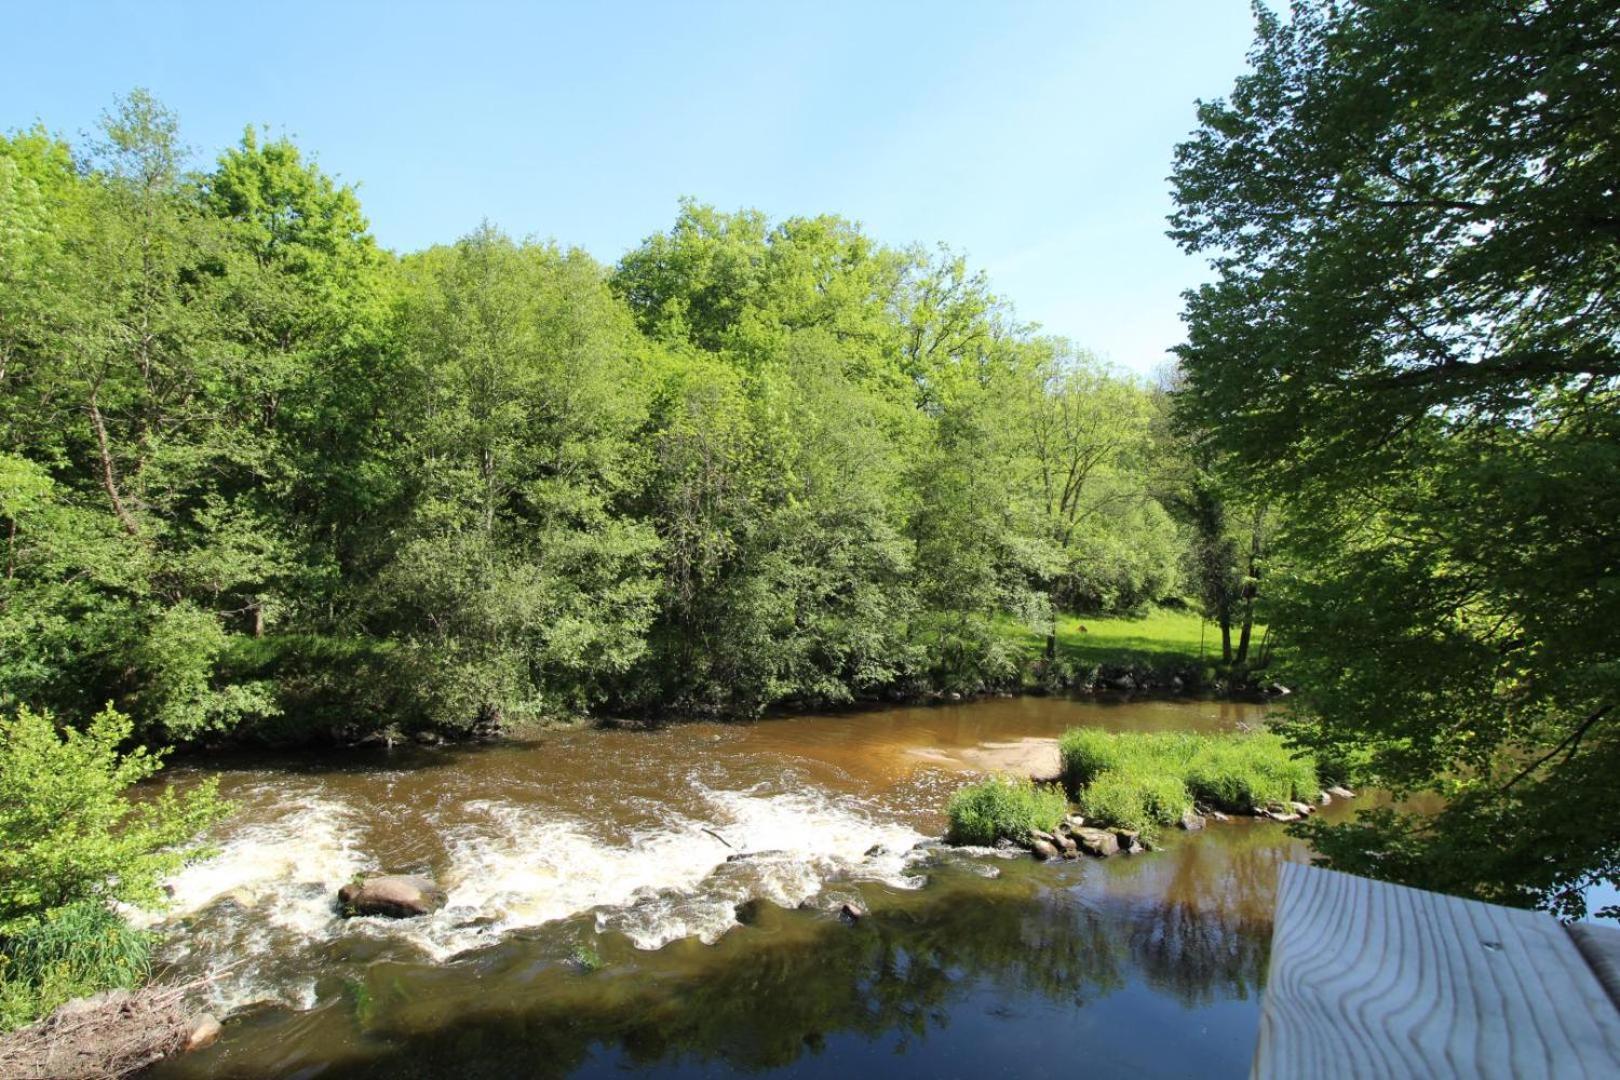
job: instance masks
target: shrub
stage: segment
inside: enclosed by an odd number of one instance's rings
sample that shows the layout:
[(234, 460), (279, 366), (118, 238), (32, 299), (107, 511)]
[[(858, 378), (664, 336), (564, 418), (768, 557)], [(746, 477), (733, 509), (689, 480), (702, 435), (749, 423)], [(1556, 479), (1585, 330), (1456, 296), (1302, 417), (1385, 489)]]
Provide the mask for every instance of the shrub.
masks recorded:
[(1109, 771), (1101, 775), (1085, 789), (1080, 803), (1085, 815), (1111, 825), (1136, 830), (1149, 839), (1156, 836), (1160, 826), (1172, 824), (1193, 808), (1193, 800), (1185, 784), (1179, 777), (1165, 773), (1136, 774), (1119, 771)]
[(150, 974), (150, 937), (132, 928), (103, 904), (84, 900), (13, 928), (0, 943), (0, 1030), (7, 1030), (30, 1022), (69, 1000), (112, 988), (133, 988), (143, 984)]
[(1065, 779), (1089, 815), (1105, 823), (1140, 829), (1147, 823), (1171, 824), (1196, 801), (1226, 809), (1244, 811), (1274, 802), (1313, 799), (1318, 789), (1316, 764), (1311, 758), (1294, 754), (1279, 735), (1272, 733), (1205, 735), (1186, 733), (1113, 734), (1095, 729), (1076, 729), (1066, 733), (1060, 743)]
[(137, 804), (126, 797), (126, 789), (160, 770), (162, 754), (139, 749), (120, 754), (118, 747), (131, 735), (131, 720), (108, 707), (83, 730), (58, 732), (51, 717), (24, 709), (9, 717), (0, 717), (0, 937), (64, 907), (84, 901), (150, 904), (161, 901), (160, 879), (200, 852), (192, 843), (199, 832), (225, 812), (211, 781), (182, 796), (171, 789)]
[(1052, 785), (1036, 785), (1028, 781), (1001, 777), (994, 777), (962, 788), (952, 796), (947, 808), (950, 842), (959, 844), (990, 845), (1003, 838), (1017, 842), (1027, 842), (1033, 829), (1049, 831), (1061, 821), (1068, 809), (1067, 801), (1060, 789)]
[(1225, 809), (1245, 810), (1271, 803), (1314, 798), (1318, 789), (1314, 761), (1293, 755), (1279, 736), (1271, 733), (1210, 739), (1190, 763), (1186, 776), (1188, 786), (1196, 798)]
[(1072, 790), (1077, 790), (1091, 783), (1103, 773), (1117, 768), (1121, 762), (1122, 746), (1117, 737), (1108, 732), (1093, 728), (1078, 728), (1067, 731), (1059, 742), (1064, 782)]

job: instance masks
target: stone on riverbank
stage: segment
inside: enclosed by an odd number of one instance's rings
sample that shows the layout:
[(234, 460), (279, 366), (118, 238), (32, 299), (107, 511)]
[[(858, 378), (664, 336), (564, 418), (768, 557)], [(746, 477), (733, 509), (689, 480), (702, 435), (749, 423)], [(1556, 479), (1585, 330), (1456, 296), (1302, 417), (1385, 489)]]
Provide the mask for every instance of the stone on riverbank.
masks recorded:
[(1186, 831), (1199, 831), (1205, 827), (1205, 818), (1190, 811), (1183, 814), (1178, 823), (1179, 827)]
[(1104, 857), (1115, 855), (1119, 852), (1118, 839), (1114, 833), (1106, 830), (1087, 827), (1082, 827), (1074, 830), (1072, 834), (1080, 849), (1093, 856)]
[(1058, 848), (1051, 840), (1036, 838), (1031, 840), (1030, 849), (1036, 860), (1043, 861), (1059, 858), (1061, 853)]
[(360, 880), (343, 886), (339, 893), (339, 901), (345, 915), (375, 916), (406, 918), (429, 914), (443, 907), (447, 900), (446, 894), (431, 879), (417, 875), (385, 875)]
[(1354, 792), (1342, 786), (1335, 785), (1328, 788), (1326, 793), (1337, 799), (1353, 799), (1357, 797)]

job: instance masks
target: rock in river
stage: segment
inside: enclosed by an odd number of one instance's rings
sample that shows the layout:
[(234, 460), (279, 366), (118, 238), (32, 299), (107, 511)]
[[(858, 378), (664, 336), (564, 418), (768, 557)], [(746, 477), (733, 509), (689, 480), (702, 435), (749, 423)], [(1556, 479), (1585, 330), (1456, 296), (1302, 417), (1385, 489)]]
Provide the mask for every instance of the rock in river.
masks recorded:
[(397, 918), (425, 915), (442, 908), (446, 902), (446, 894), (430, 878), (414, 875), (387, 875), (367, 878), (346, 885), (339, 891), (339, 901), (346, 915), (376, 915)]
[(1051, 840), (1035, 838), (1031, 841), (1030, 848), (1035, 858), (1042, 861), (1057, 858), (1061, 855), (1058, 849)]
[(1073, 829), (1072, 835), (1081, 849), (1092, 855), (1101, 857), (1115, 855), (1119, 850), (1118, 840), (1114, 833), (1106, 830), (1087, 827)]

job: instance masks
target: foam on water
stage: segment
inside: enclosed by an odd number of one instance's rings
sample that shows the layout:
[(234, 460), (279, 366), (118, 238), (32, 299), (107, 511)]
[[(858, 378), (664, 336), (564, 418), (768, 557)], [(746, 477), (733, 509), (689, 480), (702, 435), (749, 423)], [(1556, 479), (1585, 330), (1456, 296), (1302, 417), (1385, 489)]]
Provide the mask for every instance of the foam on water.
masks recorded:
[[(432, 871), (449, 896), (446, 908), (429, 917), (405, 920), (339, 917), (334, 900), (337, 889), (357, 873), (382, 869), (365, 849), (363, 812), (332, 798), (299, 792), (255, 809), (261, 820), (221, 837), (217, 858), (185, 868), (170, 881), (174, 901), (163, 922), (207, 926), (206, 934), (178, 924), (164, 949), (164, 959), (197, 974), (214, 972), (234, 961), (307, 950), (349, 934), (406, 941), (436, 961), (489, 944), (505, 933), (593, 911), (598, 929), (622, 931), (638, 947), (651, 949), (692, 935), (710, 944), (735, 924), (738, 904), (757, 898), (792, 907), (816, 895), (830, 880), (881, 881), (904, 888), (920, 885), (913, 846), (925, 837), (904, 825), (883, 821), (870, 804), (785, 782), (739, 790), (712, 789), (692, 779), (692, 815), (655, 811), (644, 828), (612, 829), (547, 807), (496, 800), (456, 802), (454, 823), (427, 823), (440, 833), (446, 855)], [(314, 1002), (314, 984), (303, 977), (278, 986), (273, 974), (241, 972), (220, 979), (213, 995), (222, 1007), (272, 997), (303, 1008)]]

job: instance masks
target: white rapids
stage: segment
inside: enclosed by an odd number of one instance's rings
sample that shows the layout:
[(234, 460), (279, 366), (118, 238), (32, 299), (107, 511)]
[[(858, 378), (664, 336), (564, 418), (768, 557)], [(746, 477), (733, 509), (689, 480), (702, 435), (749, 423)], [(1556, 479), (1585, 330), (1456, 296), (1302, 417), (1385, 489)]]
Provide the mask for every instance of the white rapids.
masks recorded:
[[(490, 944), (509, 932), (591, 912), (598, 930), (622, 932), (637, 948), (653, 949), (689, 936), (711, 944), (736, 924), (737, 905), (756, 898), (791, 907), (817, 895), (830, 881), (881, 882), (900, 888), (920, 887), (918, 843), (927, 838), (908, 826), (881, 819), (874, 807), (854, 797), (833, 795), (812, 787), (758, 785), (736, 791), (692, 782), (701, 814), (649, 813), (653, 825), (617, 831), (546, 806), (495, 800), (471, 800), (454, 805), (455, 821), (437, 830), (443, 853), (424, 867), (448, 893), (448, 904), (434, 915), (404, 920), (341, 917), (335, 899), (338, 888), (359, 874), (401, 869), (377, 864), (365, 845), (368, 809), (297, 785), (255, 788), (253, 824), (226, 830), (215, 840), (217, 856), (184, 868), (168, 882), (172, 898), (166, 911), (131, 913), (141, 925), (182, 930), (166, 936), (159, 959), (184, 966), (188, 976), (211, 975), (214, 1003), (226, 1009), (267, 998), (305, 1009), (316, 1002), (315, 978), (307, 974), (281, 981), (253, 967), (258, 957), (307, 951), (353, 936), (405, 941), (436, 962)], [(182, 924), (198, 918), (208, 932), (186, 932)], [(429, 826), (443, 807), (426, 810)]]

